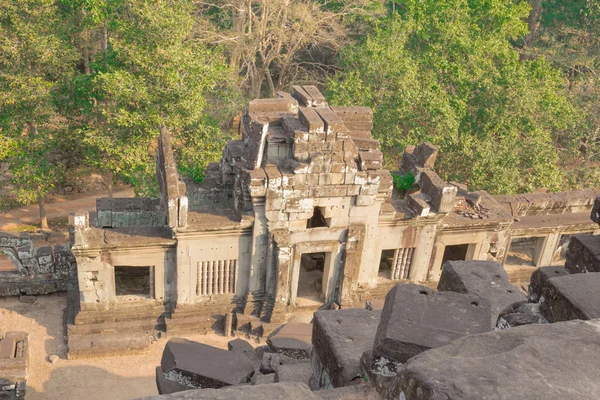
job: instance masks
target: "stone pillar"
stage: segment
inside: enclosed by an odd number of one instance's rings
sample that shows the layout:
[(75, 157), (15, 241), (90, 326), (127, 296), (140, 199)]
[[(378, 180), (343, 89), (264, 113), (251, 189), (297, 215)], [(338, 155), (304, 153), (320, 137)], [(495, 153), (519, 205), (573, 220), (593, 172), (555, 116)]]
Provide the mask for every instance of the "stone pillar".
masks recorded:
[(269, 247), (268, 221), (265, 214), (265, 197), (253, 197), (252, 199), (255, 218), (253, 228), (253, 238), (252, 247), (251, 266), (249, 270), (249, 283), (248, 288), (249, 292), (247, 305), (252, 313), (260, 315), (266, 288), (266, 282), (267, 262)]
[(343, 271), (340, 301), (342, 307), (351, 307), (354, 302), (353, 294), (356, 288), (360, 269), (364, 245), (364, 240), (366, 233), (366, 225), (350, 225), (348, 232), (348, 236), (346, 246), (346, 252), (345, 263)]
[(552, 232), (547, 237), (538, 239), (538, 244), (536, 247), (535, 261), (536, 267), (546, 266), (550, 266), (553, 260), (555, 251), (558, 245), (561, 235), (561, 234), (557, 232)]

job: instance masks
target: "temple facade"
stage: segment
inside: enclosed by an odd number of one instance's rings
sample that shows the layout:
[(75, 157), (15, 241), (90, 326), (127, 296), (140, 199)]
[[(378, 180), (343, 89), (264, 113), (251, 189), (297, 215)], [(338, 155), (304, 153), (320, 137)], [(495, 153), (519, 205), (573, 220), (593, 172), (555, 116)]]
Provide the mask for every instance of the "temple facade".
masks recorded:
[(398, 281), (436, 284), (443, 264), (450, 260), (496, 260), (504, 265), (514, 282), (526, 281), (536, 267), (559, 263), (571, 233), (598, 233), (598, 226), (588, 219), (598, 192), (592, 191), (493, 196), (484, 191), (470, 192), (463, 184), (445, 182), (434, 171), (437, 149), (429, 143), (406, 147), (397, 174), (411, 173), (417, 181), (407, 193), (400, 193), (394, 188), (392, 174), (384, 168), (379, 142), (371, 136), (373, 112), (367, 107), (331, 107), (315, 86), (295, 86), (291, 94), (278, 92), (278, 98), (250, 100), (240, 120), (240, 138), (226, 144), (221, 162), (210, 165), (203, 183), (185, 182), (178, 175), (167, 128), (161, 128), (156, 166), (161, 198), (98, 199), (96, 213), (77, 212), (71, 217), (72, 251), (77, 261), (79, 302), (72, 307), (69, 334), (75, 344), (88, 336), (112, 332), (166, 329), (166, 333), (201, 332), (227, 323), (260, 335), (273, 324), (284, 322), (291, 311), (299, 309), (314, 310), (323, 306), (363, 307), (365, 302), (383, 296)]

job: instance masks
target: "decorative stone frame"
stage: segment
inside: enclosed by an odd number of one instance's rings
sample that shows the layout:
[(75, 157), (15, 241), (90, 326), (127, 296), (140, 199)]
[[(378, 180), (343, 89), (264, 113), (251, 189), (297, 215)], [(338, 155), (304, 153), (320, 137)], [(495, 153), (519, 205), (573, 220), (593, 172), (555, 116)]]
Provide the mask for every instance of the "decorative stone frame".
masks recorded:
[(302, 254), (309, 253), (325, 253), (325, 262), (323, 274), (323, 278), (322, 291), (321, 295), (325, 303), (330, 303), (335, 292), (336, 277), (339, 270), (340, 260), (341, 256), (342, 244), (338, 241), (318, 241), (320, 242), (300, 243), (294, 245), (291, 273), (289, 304), (294, 306), (297, 297)]

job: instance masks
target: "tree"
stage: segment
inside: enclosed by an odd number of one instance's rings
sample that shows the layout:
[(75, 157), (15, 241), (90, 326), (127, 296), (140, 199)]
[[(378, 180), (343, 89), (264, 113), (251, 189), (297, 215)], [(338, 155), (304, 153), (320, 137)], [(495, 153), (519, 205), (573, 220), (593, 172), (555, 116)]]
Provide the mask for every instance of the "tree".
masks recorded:
[(600, 22), (600, 0), (575, 0), (571, 1), (551, 0), (535, 0), (537, 12), (530, 15), (530, 33), (520, 49), (525, 57), (534, 58), (542, 56), (563, 72), (568, 81), (568, 94), (577, 108), (577, 113), (580, 117), (575, 127), (555, 138), (555, 144), (560, 151), (562, 167), (567, 173), (571, 187), (597, 187), (600, 176)]
[[(80, 37), (90, 37), (100, 40), (100, 45), (89, 42), (82, 49), (82, 58), (88, 57), (84, 71), (63, 87), (66, 110), (87, 148), (86, 159), (89, 164), (107, 169), (133, 185), (137, 194), (151, 195), (156, 193), (157, 186), (153, 176), (155, 141), (161, 125), (167, 126), (174, 136), (175, 146), (193, 136), (199, 146), (189, 150), (204, 154), (203, 162), (211, 161), (218, 156), (212, 149), (208, 152), (200, 146), (201, 143), (218, 142), (223, 136), (211, 115), (223, 117), (229, 113), (230, 103), (236, 104), (236, 81), (232, 77), (220, 48), (209, 48), (197, 35), (198, 30), (192, 1), (116, 0), (111, 2), (81, 2), (75, 12), (66, 6), (64, 14), (87, 15), (101, 15), (86, 24), (80, 24)], [(206, 166), (186, 166), (189, 157), (181, 162), (183, 170), (202, 169)], [(213, 103), (209, 106), (209, 97)]]
[(373, 16), (379, 13), (381, 4), (377, 1), (365, 0), (318, 1), (312, 0), (262, 0), (257, 2), (249, 0), (217, 0), (209, 2), (201, 2), (205, 6), (203, 12), (213, 23), (209, 24), (205, 23), (203, 33), (211, 43), (221, 43), (228, 49), (231, 66), (240, 72), (243, 77), (243, 83), (252, 97), (261, 97), (265, 81), (271, 96), (292, 82), (310, 81), (312, 84), (323, 83), (323, 76), (336, 69), (334, 56), (340, 48), (350, 43), (349, 37), (354, 25), (348, 22), (357, 22), (356, 16), (365, 15), (368, 10)]
[(438, 172), (445, 178), (464, 181), (473, 189), (485, 189), (495, 193), (512, 193), (540, 188), (559, 189), (562, 179), (553, 140), (571, 128), (570, 122), (576, 119), (574, 109), (563, 92), (564, 82), (560, 71), (553, 68), (542, 58), (522, 61), (511, 43), (528, 33), (525, 20), (530, 10), (526, 3), (507, 0), (404, 0), (396, 4), (399, 13), (380, 23), (378, 28), (362, 43), (343, 52), (341, 62), (346, 73), (338, 75), (328, 81), (329, 98), (336, 104), (366, 104), (374, 108), (374, 135), (382, 141), (387, 164), (392, 169), (397, 166), (404, 146), (427, 140), (439, 146)]
[(55, 33), (59, 20), (52, 0), (26, 0), (17, 2), (11, 1), (0, 3), (0, 140), (7, 143), (2, 155), (7, 162), (12, 173), (17, 199), (25, 203), (38, 201), (40, 211), (41, 229), (48, 229), (44, 206), (44, 198), (65, 170), (58, 144), (65, 144), (65, 138), (59, 138), (64, 132), (64, 122), (58, 113), (53, 102), (53, 91), (58, 81), (70, 74), (75, 58), (74, 50)]

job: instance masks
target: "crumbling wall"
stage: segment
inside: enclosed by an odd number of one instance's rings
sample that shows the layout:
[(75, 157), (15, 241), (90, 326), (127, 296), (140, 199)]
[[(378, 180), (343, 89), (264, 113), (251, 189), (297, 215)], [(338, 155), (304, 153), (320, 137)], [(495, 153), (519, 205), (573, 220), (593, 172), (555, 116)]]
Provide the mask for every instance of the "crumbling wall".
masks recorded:
[(0, 296), (17, 296), (23, 294), (32, 295), (45, 294), (62, 291), (66, 291), (69, 284), (75, 285), (77, 280), (77, 269), (75, 259), (68, 245), (62, 245), (35, 247), (28, 234), (23, 234), (19, 237), (4, 233), (0, 233), (0, 252), (6, 255), (16, 268), (12, 271), (0, 271)]

